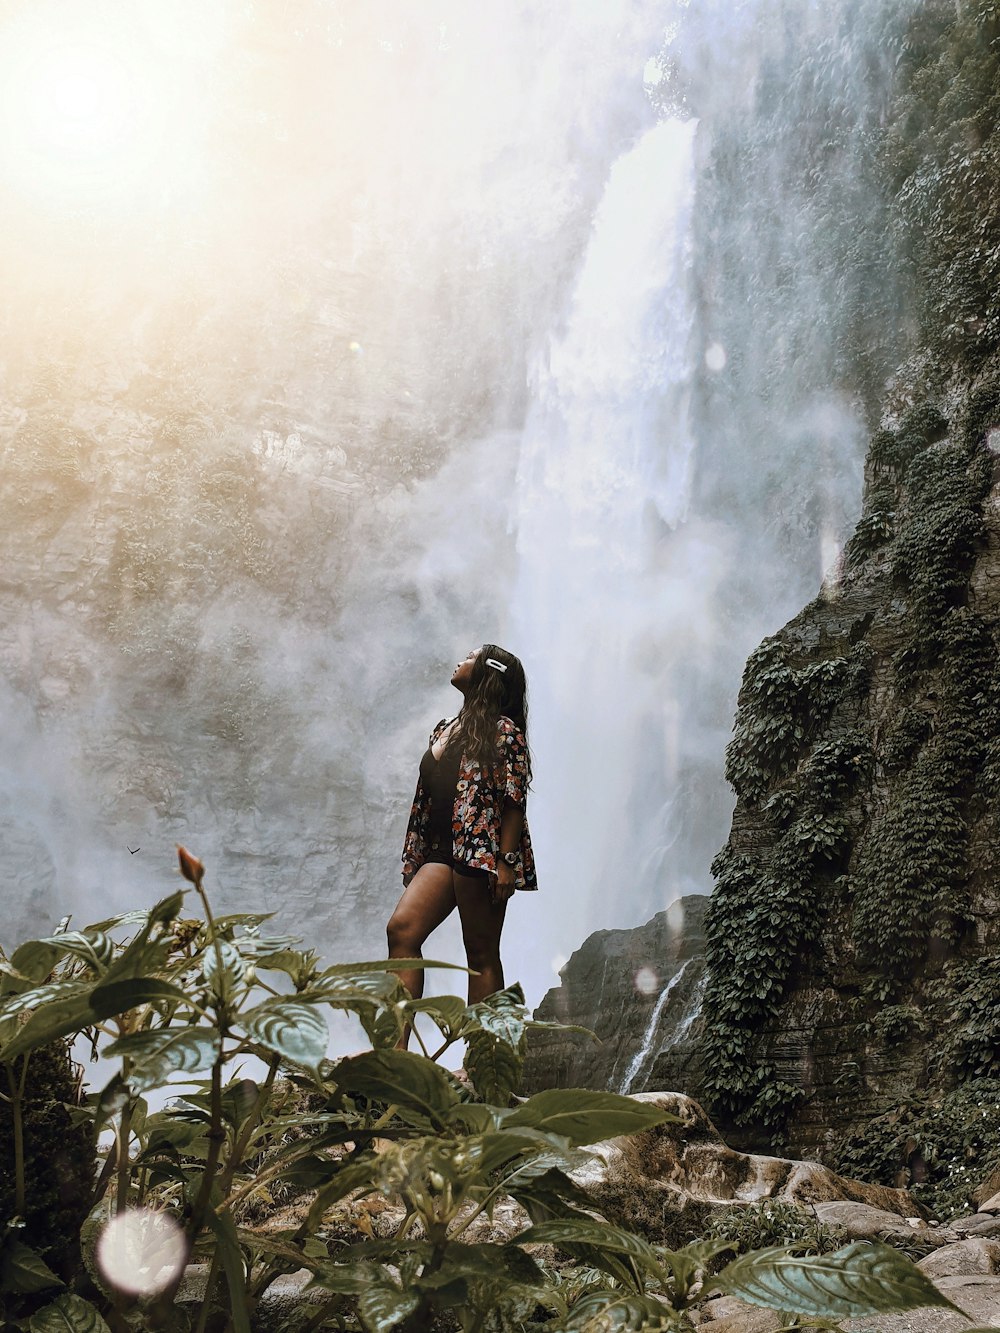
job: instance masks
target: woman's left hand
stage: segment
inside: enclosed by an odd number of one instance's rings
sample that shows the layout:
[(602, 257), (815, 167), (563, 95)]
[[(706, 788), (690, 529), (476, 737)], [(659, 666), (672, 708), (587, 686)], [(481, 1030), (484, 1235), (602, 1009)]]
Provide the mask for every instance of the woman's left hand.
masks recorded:
[(513, 895), (515, 891), (515, 879), (514, 868), (503, 862), (499, 862), (496, 875), (491, 877), (491, 901), (495, 906), (499, 906), (507, 902)]

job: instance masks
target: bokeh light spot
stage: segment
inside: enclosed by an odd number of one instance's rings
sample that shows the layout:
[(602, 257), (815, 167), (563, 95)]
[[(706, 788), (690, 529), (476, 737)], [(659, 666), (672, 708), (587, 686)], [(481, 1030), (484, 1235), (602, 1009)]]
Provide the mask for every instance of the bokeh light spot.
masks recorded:
[(119, 1291), (132, 1295), (154, 1295), (162, 1291), (178, 1277), (185, 1266), (187, 1255), (187, 1244), (181, 1228), (168, 1213), (148, 1209), (136, 1209), (126, 1211), (112, 1219), (105, 1228), (98, 1242), (96, 1256), (99, 1269), (106, 1280)]
[(720, 343), (713, 342), (706, 349), (704, 356), (705, 363), (708, 369), (714, 372), (719, 372), (725, 367), (727, 359), (725, 350)]
[(643, 995), (649, 995), (655, 992), (659, 986), (660, 979), (656, 971), (648, 966), (643, 966), (635, 973), (634, 982), (636, 990)]

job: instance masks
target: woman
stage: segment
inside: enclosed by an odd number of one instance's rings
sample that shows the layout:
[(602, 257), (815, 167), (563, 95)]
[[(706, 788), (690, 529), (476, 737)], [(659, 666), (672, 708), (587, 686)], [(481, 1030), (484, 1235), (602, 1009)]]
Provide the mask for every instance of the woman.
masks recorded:
[[(506, 905), (516, 888), (531, 890), (537, 888), (532, 851), (524, 814), (531, 773), (526, 734), (526, 681), (521, 661), (496, 644), (487, 644), (470, 652), (451, 675), (451, 684), (465, 696), (458, 716), (437, 723), (423, 757), (403, 850), (403, 894), (387, 926), (389, 958), (418, 958), (428, 936), (458, 907), (470, 975), (468, 997), (471, 1004), (505, 987), (499, 950)], [(399, 977), (415, 999), (423, 994), (423, 970), (401, 971)]]

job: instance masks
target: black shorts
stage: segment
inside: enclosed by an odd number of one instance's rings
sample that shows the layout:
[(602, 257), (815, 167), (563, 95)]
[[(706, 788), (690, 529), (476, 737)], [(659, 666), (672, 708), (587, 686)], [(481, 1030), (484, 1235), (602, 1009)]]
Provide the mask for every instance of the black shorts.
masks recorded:
[(488, 880), (489, 872), (485, 870), (460, 863), (455, 863), (450, 845), (443, 842), (432, 841), (424, 859), (424, 864), (439, 864), (448, 866), (464, 877), (473, 879)]

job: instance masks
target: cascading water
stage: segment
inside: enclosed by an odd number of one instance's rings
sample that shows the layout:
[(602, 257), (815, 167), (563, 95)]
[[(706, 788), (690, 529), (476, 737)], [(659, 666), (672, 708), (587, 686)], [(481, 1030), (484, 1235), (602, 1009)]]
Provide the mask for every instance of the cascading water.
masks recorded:
[(629, 1064), (617, 1090), (623, 1094), (627, 1094), (644, 1071), (649, 1060), (665, 1009), (671, 997), (680, 985), (685, 973), (693, 960), (688, 959), (663, 987), (651, 1013), (640, 1047)]
[(689, 423), (694, 308), (690, 284), (695, 122), (672, 119), (652, 127), (612, 168), (562, 334), (554, 336), (536, 377), (535, 400), (524, 434), (517, 488), (517, 545), (521, 574), (515, 597), (515, 639), (536, 669), (532, 683), (532, 738), (539, 776), (533, 818), (545, 893), (558, 905), (559, 922), (547, 921), (528, 972), (541, 972), (594, 926), (634, 923), (638, 911), (662, 905), (662, 861), (672, 839), (670, 804), (677, 773), (678, 698), (667, 682), (677, 657), (698, 652), (688, 610), (691, 600), (709, 595), (715, 562), (702, 558), (697, 534), (681, 530), (690, 498), (694, 446)]

